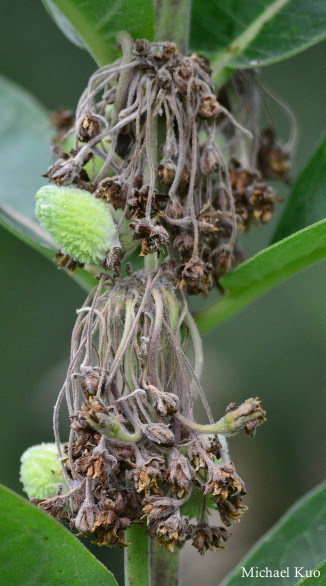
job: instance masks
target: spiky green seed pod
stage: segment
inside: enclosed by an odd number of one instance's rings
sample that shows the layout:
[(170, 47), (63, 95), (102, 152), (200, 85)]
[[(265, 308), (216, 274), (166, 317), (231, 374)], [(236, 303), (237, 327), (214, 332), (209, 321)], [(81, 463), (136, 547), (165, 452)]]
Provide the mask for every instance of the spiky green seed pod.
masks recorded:
[(97, 199), (87, 191), (71, 187), (50, 184), (41, 188), (36, 195), (36, 215), (39, 219), (42, 226), (60, 247), (63, 254), (71, 256), (76, 261), (87, 264), (99, 264), (105, 257), (112, 245), (115, 228), (114, 221), (106, 204), (102, 201)]
[(21, 455), (20, 481), (22, 482), (24, 490), (27, 494), (29, 498), (37, 498), (41, 499), (56, 496), (57, 484), (62, 484), (64, 493), (69, 490), (61, 471), (61, 467), (57, 457), (57, 451), (55, 443), (42, 443), (42, 444), (30, 447)]

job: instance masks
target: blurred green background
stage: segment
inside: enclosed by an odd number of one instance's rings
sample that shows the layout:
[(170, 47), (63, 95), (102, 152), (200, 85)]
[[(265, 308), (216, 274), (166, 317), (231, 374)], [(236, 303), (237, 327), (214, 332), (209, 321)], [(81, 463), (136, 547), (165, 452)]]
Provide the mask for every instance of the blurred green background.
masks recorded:
[[(326, 262), (323, 261), (299, 274), (264, 296), (204, 337), (206, 358), (204, 384), (215, 419), (219, 418), (230, 401), (242, 402), (245, 398), (259, 395), (267, 412), (268, 422), (259, 429), (254, 441), (241, 435), (230, 442), (231, 453), (239, 474), (246, 481), (249, 509), (240, 525), (233, 528), (227, 551), (200, 557), (188, 545), (183, 552), (184, 573), (183, 584), (216, 585), (250, 547), (293, 502), (325, 477), (325, 457), (326, 374), (325, 367), (326, 333), (325, 294), (326, 286)], [(84, 300), (84, 292), (65, 274), (0, 228), (1, 287), (0, 292), (1, 322), (0, 359), (1, 367), (1, 482), (21, 493), (19, 478), (19, 457), (29, 445), (52, 440), (52, 413), (55, 400), (64, 377), (76, 309)], [(67, 41), (55, 26), (38, 0), (15, 1), (3, 7), (0, 29), (1, 74), (22, 85), (36, 96), (47, 108), (74, 107), (95, 65), (90, 57)], [(325, 74), (326, 42), (289, 60), (262, 70), (261, 80), (291, 106), (298, 119), (299, 139), (294, 165), (295, 174), (302, 168), (326, 130), (326, 79)], [(267, 228), (254, 230), (247, 240), (247, 247), (252, 253), (268, 244), (282, 205)], [(113, 571), (122, 558), (120, 551), (102, 549), (99, 556)], [(277, 107), (272, 106), (271, 110), (279, 133), (285, 138), (289, 127)], [(116, 576), (121, 580), (121, 567)], [(27, 199), (35, 194), (26, 193)]]

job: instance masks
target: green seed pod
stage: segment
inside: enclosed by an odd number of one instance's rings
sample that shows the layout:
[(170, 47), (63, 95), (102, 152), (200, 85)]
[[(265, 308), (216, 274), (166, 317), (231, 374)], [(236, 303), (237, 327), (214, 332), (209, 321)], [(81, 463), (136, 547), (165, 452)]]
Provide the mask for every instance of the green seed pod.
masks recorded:
[(87, 264), (99, 264), (105, 257), (112, 245), (115, 229), (114, 221), (106, 204), (102, 201), (97, 199), (87, 191), (67, 186), (58, 186), (50, 184), (41, 188), (36, 195), (36, 215), (39, 219), (42, 226), (51, 236), (56, 243), (60, 246), (62, 253), (70, 256), (76, 261)]
[(25, 451), (21, 457), (20, 480), (22, 482), (24, 490), (27, 494), (29, 498), (37, 498), (41, 499), (56, 496), (57, 484), (62, 484), (64, 493), (69, 490), (61, 471), (60, 463), (57, 458), (57, 451), (55, 443), (42, 443), (42, 444), (30, 447)]

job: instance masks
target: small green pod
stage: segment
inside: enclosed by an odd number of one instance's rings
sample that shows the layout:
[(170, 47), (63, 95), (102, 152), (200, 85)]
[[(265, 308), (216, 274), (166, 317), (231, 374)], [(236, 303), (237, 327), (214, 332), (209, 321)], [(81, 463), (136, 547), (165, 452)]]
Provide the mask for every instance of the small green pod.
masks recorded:
[(87, 191), (68, 186), (59, 186), (50, 184), (41, 188), (36, 195), (36, 213), (41, 225), (50, 235), (60, 248), (63, 254), (71, 256), (76, 261), (87, 264), (99, 264), (105, 257), (112, 245), (115, 231), (115, 224), (107, 205)]
[(30, 447), (21, 455), (20, 481), (22, 482), (24, 490), (27, 494), (29, 498), (37, 498), (41, 499), (56, 496), (57, 484), (63, 484), (63, 492), (67, 492), (69, 489), (62, 474), (60, 463), (57, 458), (57, 451), (55, 443), (42, 443), (42, 444)]

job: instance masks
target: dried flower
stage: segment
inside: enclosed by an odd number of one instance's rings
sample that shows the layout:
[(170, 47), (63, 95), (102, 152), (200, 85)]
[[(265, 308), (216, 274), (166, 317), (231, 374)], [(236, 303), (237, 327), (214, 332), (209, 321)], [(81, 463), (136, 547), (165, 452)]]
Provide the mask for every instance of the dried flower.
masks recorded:
[(192, 481), (193, 474), (190, 467), (188, 459), (184, 456), (176, 449), (174, 449), (169, 456), (169, 465), (168, 474), (169, 480), (172, 484), (172, 488), (176, 493), (180, 499), (189, 488)]
[[(200, 553), (223, 548), (228, 535), (224, 528), (210, 527), (206, 519), (215, 505), (225, 526), (239, 520), (246, 507), (241, 503), (246, 491), (217, 434), (230, 435), (243, 428), (250, 437), (266, 417), (257, 398), (245, 401), (240, 407), (233, 403), (215, 424), (200, 385), (203, 360), (201, 341), (184, 294), (205, 294), (215, 285), (220, 288), (220, 277), (245, 258), (237, 246), (237, 232), (269, 219), (276, 201), (273, 190), (262, 181), (260, 172), (281, 174), (285, 156), (274, 137), (266, 136), (257, 156), (258, 124), (253, 124), (253, 142), (241, 140), (250, 133), (240, 122), (244, 112), (227, 110), (228, 86), (217, 99), (208, 61), (194, 54), (187, 58), (177, 51), (175, 44), (137, 40), (122, 59), (95, 72), (77, 106), (73, 149), (65, 141), (54, 148), (57, 160), (45, 174), (52, 183), (37, 193), (37, 216), (61, 248), (59, 264), (71, 270), (83, 264), (96, 264), (101, 271), (97, 283), (78, 312), (72, 336), (70, 365), (54, 411), (54, 431), (66, 483), (65, 492), (39, 503), (48, 512), (67, 521), (82, 534), (92, 533), (96, 544), (126, 546), (124, 532), (133, 522), (140, 527), (146, 518), (149, 537), (171, 552), (190, 538)], [(59, 412), (65, 399), (72, 427), (68, 442), (60, 449)], [(143, 262), (146, 269), (134, 273), (130, 262), (124, 271), (123, 258), (137, 247), (139, 256), (154, 255)], [(209, 424), (196, 423), (193, 416), (195, 399), (201, 400)], [(153, 149), (152, 133), (158, 119), (161, 127), (159, 149)], [(245, 104), (248, 98), (246, 86), (235, 77), (234, 82)], [(188, 360), (188, 347), (195, 358), (192, 365)], [(231, 154), (227, 161), (222, 154), (227, 151)]]
[(225, 547), (222, 542), (227, 540), (229, 535), (225, 528), (221, 527), (211, 527), (205, 522), (200, 522), (193, 528), (191, 536), (192, 540), (192, 544), (198, 551), (202, 556), (207, 550), (214, 551), (220, 549), (224, 551)]

